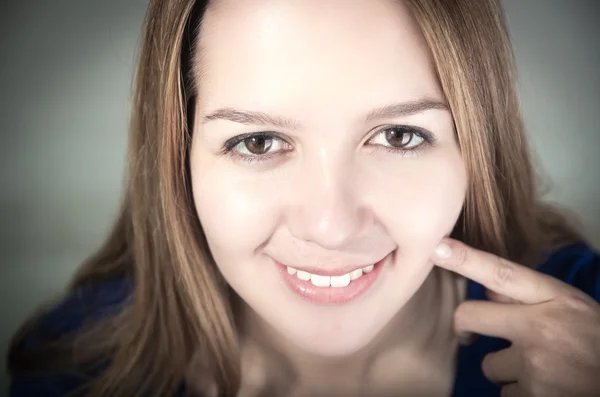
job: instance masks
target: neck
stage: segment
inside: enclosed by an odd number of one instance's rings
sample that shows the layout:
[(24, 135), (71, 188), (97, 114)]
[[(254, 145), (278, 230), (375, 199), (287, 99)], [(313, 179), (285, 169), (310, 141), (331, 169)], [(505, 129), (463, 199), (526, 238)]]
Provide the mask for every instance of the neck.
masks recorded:
[(392, 319), (373, 341), (363, 348), (350, 356), (332, 358), (319, 356), (307, 353), (276, 332), (262, 320), (247, 306), (244, 311), (242, 351), (242, 372), (245, 378), (244, 383), (260, 384), (262, 388), (267, 384), (288, 384), (296, 382), (318, 384), (330, 384), (340, 380), (348, 384), (348, 388), (358, 387), (372, 380), (376, 381), (391, 368), (398, 368), (399, 363), (408, 360), (410, 368), (419, 371), (419, 363), (426, 363), (428, 359), (439, 360), (440, 354), (446, 358), (455, 352), (456, 339), (452, 330), (452, 317), (455, 307), (463, 297), (464, 284), (451, 274), (435, 267), (419, 290)]

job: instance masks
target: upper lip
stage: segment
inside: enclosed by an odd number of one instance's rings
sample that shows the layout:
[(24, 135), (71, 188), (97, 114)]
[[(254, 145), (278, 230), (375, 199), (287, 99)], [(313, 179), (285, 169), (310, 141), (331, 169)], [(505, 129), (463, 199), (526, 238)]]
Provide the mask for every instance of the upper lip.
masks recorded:
[(342, 267), (333, 268), (329, 268), (321, 266), (297, 266), (287, 265), (279, 261), (275, 260), (275, 262), (283, 266), (287, 266), (291, 267), (300, 271), (304, 271), (312, 274), (324, 276), (341, 276), (351, 272), (358, 269), (361, 269), (368, 266), (377, 264), (383, 261), (388, 257), (389, 253), (381, 259), (377, 261), (370, 263), (358, 265), (349, 265)]

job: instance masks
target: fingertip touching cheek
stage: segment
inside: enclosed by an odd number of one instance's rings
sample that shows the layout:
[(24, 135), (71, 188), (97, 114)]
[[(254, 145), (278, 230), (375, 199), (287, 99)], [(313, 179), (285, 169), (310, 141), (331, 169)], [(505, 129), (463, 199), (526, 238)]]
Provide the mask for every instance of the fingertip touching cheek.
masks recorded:
[(299, 0), (277, 2), (265, 0), (251, 3), (219, 1), (207, 11), (201, 31), (202, 69), (191, 154), (191, 173), (195, 204), (213, 256), (224, 278), (249, 306), (270, 326), (303, 348), (322, 355), (347, 355), (369, 343), (420, 287), (433, 266), (427, 261), (438, 241), (452, 230), (464, 202), (467, 181), (464, 167), (454, 133), (451, 114), (447, 109), (425, 41), (406, 10), (393, 1), (323, 1), (318, 3)]

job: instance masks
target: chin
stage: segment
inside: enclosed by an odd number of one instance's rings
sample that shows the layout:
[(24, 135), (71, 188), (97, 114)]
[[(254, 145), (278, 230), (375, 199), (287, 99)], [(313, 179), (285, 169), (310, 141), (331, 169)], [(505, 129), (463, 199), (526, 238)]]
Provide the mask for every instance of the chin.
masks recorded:
[[(372, 322), (361, 322), (361, 323), (345, 327), (332, 323), (317, 329), (309, 330), (312, 332), (296, 332), (291, 334), (288, 332), (284, 333), (289, 335), (290, 341), (299, 348), (307, 353), (319, 356), (332, 358), (350, 356), (358, 352), (366, 347), (378, 337), (385, 325), (377, 326)], [(364, 324), (369, 324), (368, 328), (364, 327)]]
[(308, 353), (318, 356), (329, 358), (341, 358), (351, 356), (365, 348), (375, 338), (373, 338), (362, 341), (350, 341), (347, 343), (321, 344), (313, 345), (315, 344), (308, 344), (305, 346), (298, 346)]
[(322, 357), (333, 358), (341, 358), (351, 356), (359, 352), (364, 349), (374, 340), (376, 335), (364, 336), (366, 337), (352, 339), (346, 338), (340, 341), (339, 337), (333, 337), (331, 343), (321, 343), (315, 344), (307, 343), (306, 346), (299, 346), (309, 353)]

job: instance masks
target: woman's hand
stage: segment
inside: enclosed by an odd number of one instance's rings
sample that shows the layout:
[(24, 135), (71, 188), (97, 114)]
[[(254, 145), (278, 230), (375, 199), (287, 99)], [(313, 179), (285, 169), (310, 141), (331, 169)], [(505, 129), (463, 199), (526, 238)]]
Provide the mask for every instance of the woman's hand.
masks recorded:
[(506, 339), (512, 342), (512, 347), (486, 355), (482, 364), (483, 372), (488, 379), (502, 386), (502, 397), (525, 396), (539, 396), (600, 397), (600, 305), (587, 294), (557, 279), (488, 253), (477, 250), (455, 240), (445, 239), (436, 250), (432, 260), (436, 265), (460, 274), (477, 282), (489, 289), (491, 301), (466, 301), (459, 305), (455, 313), (455, 328), (458, 334), (473, 333)]

